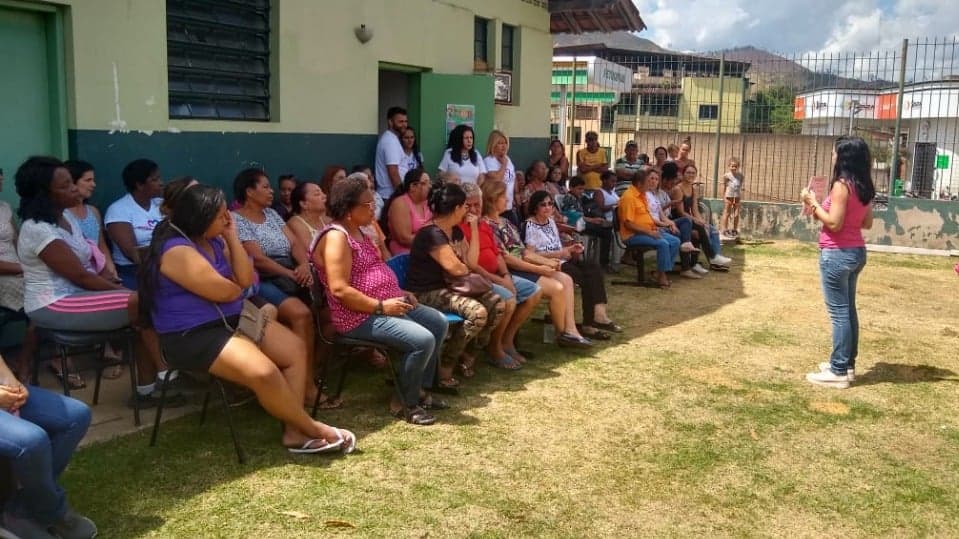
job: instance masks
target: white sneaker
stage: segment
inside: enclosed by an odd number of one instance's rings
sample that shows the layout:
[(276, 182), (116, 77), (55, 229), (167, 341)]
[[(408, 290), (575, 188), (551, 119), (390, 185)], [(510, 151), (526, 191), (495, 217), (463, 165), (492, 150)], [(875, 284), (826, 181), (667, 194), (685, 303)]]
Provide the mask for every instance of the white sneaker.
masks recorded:
[[(831, 372), (831, 366), (829, 362), (820, 362), (819, 367), (821, 372)], [(854, 382), (855, 378), (855, 368), (847, 368), (847, 378), (850, 383)]]
[(727, 266), (731, 263), (732, 259), (721, 255), (717, 254), (710, 260), (710, 264), (723, 266)]
[(687, 278), (694, 279), (702, 279), (702, 276), (699, 274), (690, 269), (691, 270), (686, 270), (680, 273), (680, 276)]
[(692, 244), (692, 243), (687, 241), (680, 244), (680, 251), (684, 253), (692, 253), (701, 251)]
[(838, 376), (830, 371), (822, 372), (817, 372), (809, 373), (805, 376), (807, 381), (813, 384), (836, 389), (845, 389), (849, 387), (849, 381), (847, 376)]
[(709, 271), (700, 264), (696, 263), (691, 269), (695, 272), (701, 275), (705, 275), (709, 273)]

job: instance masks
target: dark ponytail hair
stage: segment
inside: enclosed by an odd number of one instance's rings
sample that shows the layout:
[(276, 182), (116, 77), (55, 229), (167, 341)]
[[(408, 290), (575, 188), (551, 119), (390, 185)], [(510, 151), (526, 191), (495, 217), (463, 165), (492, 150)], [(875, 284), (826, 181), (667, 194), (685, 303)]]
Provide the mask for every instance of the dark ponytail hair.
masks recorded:
[(846, 181), (853, 187), (857, 198), (864, 204), (869, 204), (875, 196), (875, 188), (871, 175), (872, 158), (868, 144), (859, 136), (841, 136), (836, 141), (835, 146), (836, 158), (830, 188), (837, 181)]
[(445, 183), (437, 179), (433, 181), (429, 195), (428, 204), (431, 211), (434, 216), (440, 217), (452, 214), (455, 209), (465, 203), (467, 197), (464, 190), (459, 185), (452, 183)]
[(141, 260), (138, 271), (139, 312), (141, 323), (152, 327), (152, 311), (156, 303), (156, 295), (159, 285), (159, 266), (163, 248), (167, 241), (185, 236), (195, 243), (211, 225), (222, 207), (226, 206), (226, 198), (223, 192), (217, 188), (198, 184), (184, 189), (181, 193), (169, 216), (156, 226), (150, 243), (145, 255)]

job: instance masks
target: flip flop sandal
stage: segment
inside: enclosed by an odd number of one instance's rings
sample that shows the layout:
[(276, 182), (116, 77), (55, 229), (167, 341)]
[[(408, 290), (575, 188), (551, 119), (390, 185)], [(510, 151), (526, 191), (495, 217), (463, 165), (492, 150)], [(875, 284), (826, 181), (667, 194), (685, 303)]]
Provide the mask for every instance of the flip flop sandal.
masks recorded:
[[(356, 435), (349, 430), (336, 428), (338, 439), (338, 443), (343, 454), (351, 454), (356, 448), (357, 442)], [(348, 439), (344, 439), (343, 433), (346, 433)]]
[(468, 365), (465, 363), (461, 363), (457, 365), (457, 369), (463, 378), (471, 378), (475, 375), (475, 371), (472, 366)]
[(450, 408), (450, 405), (445, 401), (441, 399), (437, 399), (433, 396), (429, 396), (419, 401), (419, 407), (423, 409), (428, 411), (437, 410), (445, 410)]
[(522, 365), (527, 362), (527, 358), (522, 354), (516, 350), (511, 349), (507, 350), (504, 350), (509, 356)]
[(123, 375), (124, 371), (124, 365), (114, 365), (104, 372), (103, 377), (110, 380), (118, 379)]
[(580, 333), (585, 337), (596, 340), (610, 340), (611, 336), (607, 333), (603, 331), (594, 328), (590, 326), (584, 326), (580, 329)]
[[(320, 438), (307, 440), (299, 447), (288, 447), (287, 449), (290, 453), (297, 454), (310, 454), (329, 453), (339, 450), (344, 443), (341, 435), (337, 442), (330, 443)], [(318, 442), (324, 442), (324, 444), (318, 447), (311, 447)]]
[(460, 386), (460, 382), (456, 379), (451, 377), (447, 379), (441, 379), (437, 382), (437, 386), (444, 389), (456, 389)]
[(610, 321), (611, 322), (603, 323), (595, 322), (591, 325), (595, 328), (615, 333), (620, 333), (623, 331), (622, 327)]
[(522, 368), (522, 364), (507, 354), (505, 357), (498, 359), (489, 359), (488, 362), (491, 365), (495, 367), (507, 370), (518, 370)]

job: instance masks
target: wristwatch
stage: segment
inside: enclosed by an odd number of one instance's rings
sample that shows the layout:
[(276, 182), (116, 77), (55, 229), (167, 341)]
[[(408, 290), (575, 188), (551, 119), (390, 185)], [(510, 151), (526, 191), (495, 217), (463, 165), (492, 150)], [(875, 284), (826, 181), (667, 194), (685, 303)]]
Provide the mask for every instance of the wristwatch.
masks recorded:
[(379, 315), (383, 314), (383, 303), (380, 299), (378, 302), (373, 314), (375, 314)]

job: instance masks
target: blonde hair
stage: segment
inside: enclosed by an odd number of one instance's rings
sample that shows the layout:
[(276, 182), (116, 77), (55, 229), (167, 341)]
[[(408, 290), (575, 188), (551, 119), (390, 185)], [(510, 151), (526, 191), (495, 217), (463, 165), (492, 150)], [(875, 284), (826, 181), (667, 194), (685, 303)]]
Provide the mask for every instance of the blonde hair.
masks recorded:
[(505, 194), (507, 188), (505, 182), (493, 180), (484, 182), (481, 188), (483, 196), (484, 211), (494, 211), (495, 203), (499, 198), (501, 196)]
[(730, 164), (734, 163), (737, 165), (741, 166), (741, 162), (739, 158), (735, 156), (730, 156), (727, 160), (727, 166)]
[(501, 131), (495, 129), (491, 131), (487, 140), (486, 155), (492, 155), (492, 151), (493, 147), (500, 137), (506, 142), (507, 149), (507, 153), (509, 149), (509, 138)]
[(679, 146), (674, 143), (669, 143), (666, 148), (668, 157), (669, 156), (671, 156), (679, 151)]

